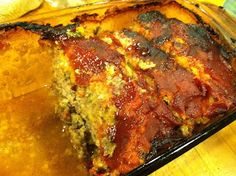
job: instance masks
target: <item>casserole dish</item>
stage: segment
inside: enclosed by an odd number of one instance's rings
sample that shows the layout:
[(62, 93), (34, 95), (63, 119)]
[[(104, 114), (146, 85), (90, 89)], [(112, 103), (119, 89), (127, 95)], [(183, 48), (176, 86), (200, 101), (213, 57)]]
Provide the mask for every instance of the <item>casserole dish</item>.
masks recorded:
[[(61, 23), (66, 25), (71, 23), (72, 14), (78, 17), (74, 18), (74, 22), (83, 23), (83, 18), (85, 18), (85, 22), (89, 21), (89, 22), (98, 20), (100, 16), (105, 13), (111, 16), (115, 15), (114, 12), (118, 12), (122, 14), (122, 9), (124, 9), (131, 5), (136, 5), (135, 8), (139, 9), (139, 8), (152, 6), (157, 4), (158, 8), (159, 3), (155, 2), (152, 3), (143, 1), (138, 3), (128, 1), (130, 2), (114, 2), (106, 4), (94, 5), (91, 10), (88, 10), (91, 6), (81, 7), (87, 10), (68, 9), (59, 12), (63, 15), (61, 16), (52, 17), (52, 14), (48, 14), (43, 18), (33, 17), (29, 20), (35, 23), (16, 23), (1, 25), (1, 29), (9, 30), (12, 28), (19, 27), (28, 30), (41, 33), (43, 37), (50, 39), (51, 38), (56, 39), (56, 41), (60, 43), (62, 39), (62, 46), (67, 52), (67, 42), (71, 42), (63, 39), (64, 35), (63, 31), (71, 30), (70, 25), (66, 28), (59, 26), (54, 28), (44, 24), (49, 23), (52, 25), (57, 25)], [(189, 132), (185, 130), (186, 125), (181, 131), (187, 135), (179, 137), (179, 134), (166, 140), (156, 141), (152, 142), (154, 146), (152, 151), (146, 157), (146, 163), (128, 174), (130, 175), (141, 174), (141, 175), (150, 173), (154, 169), (158, 168), (180, 154), (203, 140), (210, 135), (229, 123), (234, 119), (234, 109), (230, 107), (229, 115), (225, 114), (223, 118), (219, 112), (217, 117), (213, 118), (210, 123), (206, 123), (206, 125), (201, 125), (193, 130), (190, 134), (192, 133), (189, 138)], [(233, 60), (228, 61), (233, 69), (234, 61), (234, 53), (232, 48), (234, 48), (234, 41), (233, 37), (234, 33), (230, 29), (224, 28), (223, 29), (218, 26), (217, 20), (210, 17), (204, 12), (200, 11), (198, 15), (201, 15), (204, 22), (211, 24), (214, 29), (221, 34), (222, 38), (215, 37), (224, 45), (232, 50), (232, 51), (229, 57)], [(198, 16), (191, 13), (185, 13), (185, 15), (179, 18), (187, 23), (194, 23), (194, 19), (199, 23), (205, 25)], [(167, 11), (165, 15), (171, 18), (172, 16), (177, 17), (170, 12), (171, 10), (163, 8), (166, 5), (179, 6), (169, 1), (166, 1), (161, 3), (160, 10), (164, 11), (163, 9)], [(111, 22), (114, 26), (107, 26), (102, 23), (101, 22), (102, 28), (109, 29), (106, 27), (113, 28), (117, 28), (129, 22), (122, 19), (119, 25)], [(185, 1), (182, 5), (185, 5), (193, 11), (197, 10), (200, 6)], [(141, 62), (139, 66), (144, 70), (148, 69), (154, 65), (152, 62), (145, 63)], [(151, 20), (153, 19), (145, 14), (139, 18), (144, 21)], [(118, 9), (111, 10), (108, 12), (105, 11), (109, 8), (113, 7), (118, 4)], [(197, 28), (197, 31), (203, 32), (200, 34), (208, 38), (206, 34), (202, 30)], [(98, 174), (104, 173), (104, 169), (98, 171), (94, 171)], [(79, 35), (83, 35), (83, 29), (79, 28)], [(191, 71), (197, 76), (200, 74), (193, 69)], [(209, 31), (211, 31), (213, 35), (216, 35), (209, 26), (207, 26)], [(73, 33), (66, 34), (74, 37), (78, 33)], [(183, 64), (182, 67), (186, 66), (180, 60), (178, 64)], [(159, 13), (152, 13), (159, 18)], [(165, 98), (166, 104), (169, 104), (168, 99)], [(100, 15), (90, 15), (95, 12)], [(88, 14), (86, 15), (79, 16), (85, 12)], [(108, 156), (111, 149), (107, 149)], [(134, 37), (138, 34), (129, 34)], [(161, 15), (160, 20), (165, 20)], [(208, 88), (201, 88), (202, 90), (209, 89)], [(189, 11), (181, 7), (180, 9)], [(96, 30), (96, 34), (101, 32)], [(95, 143), (95, 144), (99, 148), (99, 144)], [(224, 53), (227, 57), (228, 52)], [(73, 112), (78, 110), (69, 110)], [(222, 110), (218, 109), (217, 112)], [(203, 9), (206, 6), (202, 6)], [(233, 24), (233, 21), (229, 22)], [(194, 26), (192, 30), (195, 30)], [(144, 49), (142, 53), (146, 51)], [(81, 82), (77, 83), (81, 85)], [(228, 41), (229, 44), (225, 43)], [(202, 42), (204, 46), (204, 42), (200, 41)]]

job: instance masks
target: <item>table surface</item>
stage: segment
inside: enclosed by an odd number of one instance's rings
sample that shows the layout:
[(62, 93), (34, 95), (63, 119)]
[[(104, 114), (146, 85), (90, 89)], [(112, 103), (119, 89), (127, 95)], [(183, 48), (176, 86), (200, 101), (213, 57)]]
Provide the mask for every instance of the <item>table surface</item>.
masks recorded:
[[(233, 122), (232, 124), (226, 127), (217, 133), (195, 147), (179, 157), (161, 168), (150, 175), (151, 176), (190, 176), (188, 175), (197, 176), (229, 176), (236, 175), (236, 122)], [(48, 5), (44, 4), (40, 9), (30, 14), (35, 14), (40, 13), (46, 11), (50, 8)], [(223, 0), (218, 0), (214, 3), (219, 4), (223, 2)]]
[(236, 122), (233, 122), (232, 124), (226, 127), (217, 133), (195, 147), (163, 167), (158, 170), (149, 176), (190, 176), (188, 175), (195, 176), (231, 176), (236, 175)]

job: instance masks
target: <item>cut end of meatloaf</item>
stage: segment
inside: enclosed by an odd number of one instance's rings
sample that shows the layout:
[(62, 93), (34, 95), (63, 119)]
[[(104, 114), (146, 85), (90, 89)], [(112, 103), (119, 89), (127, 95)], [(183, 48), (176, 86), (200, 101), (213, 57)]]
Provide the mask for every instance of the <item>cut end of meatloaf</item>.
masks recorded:
[(71, 136), (71, 140), (78, 152), (78, 157), (83, 159), (92, 163), (94, 167), (104, 169), (107, 167), (102, 158), (112, 156), (115, 148), (114, 137), (115, 115), (117, 111), (116, 106), (112, 102), (112, 95), (114, 87), (110, 79), (116, 79), (107, 71), (113, 67), (108, 64), (105, 71), (90, 78), (90, 83), (86, 85), (78, 85), (76, 78), (77, 70), (73, 70), (70, 62), (67, 56), (61, 51), (57, 51), (58, 55), (55, 60), (54, 69), (54, 75), (56, 79), (55, 86), (59, 94), (59, 104), (57, 108), (57, 112), (62, 115), (61, 118), (68, 126), (67, 130)]

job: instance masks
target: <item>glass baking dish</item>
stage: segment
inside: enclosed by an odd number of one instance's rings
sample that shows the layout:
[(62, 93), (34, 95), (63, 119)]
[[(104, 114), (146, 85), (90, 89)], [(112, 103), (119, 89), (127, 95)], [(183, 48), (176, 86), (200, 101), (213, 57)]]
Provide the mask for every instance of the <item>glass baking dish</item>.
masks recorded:
[[(134, 176), (135, 175), (147, 175), (156, 170), (164, 165), (182, 154), (195, 146), (207, 138), (223, 128), (232, 122), (236, 119), (236, 108), (235, 110), (216, 118), (210, 123), (195, 130), (194, 134), (190, 137), (182, 139), (176, 139), (172, 146), (167, 148), (160, 148), (160, 152), (156, 154), (156, 156), (151, 158), (144, 164), (135, 169), (126, 175)], [(148, 1), (144, 0), (136, 1), (125, 0), (121, 1), (117, 1), (112, 1), (107, 3), (103, 3), (89, 4), (84, 6), (76, 7), (35, 15), (23, 17), (14, 21), (10, 21), (4, 24), (0, 25), (0, 29), (1, 28), (13, 25), (17, 22), (31, 22), (35, 23), (56, 25), (61, 24), (66, 25), (71, 23), (71, 19), (73, 19), (77, 16), (86, 13), (90, 14), (97, 13), (102, 16), (108, 9), (122, 8), (139, 4), (143, 4), (155, 2), (166, 3), (170, 2), (172, 0), (166, 1)], [(186, 8), (200, 16), (205, 23), (210, 25), (220, 36), (225, 42), (225, 44), (229, 46), (234, 50), (236, 49), (236, 33), (235, 31), (236, 21), (225, 12), (222, 8), (207, 4), (199, 3), (195, 1), (185, 0), (175, 0), (179, 3)], [(233, 66), (235, 70), (235, 66), (233, 65)]]
[(196, 1), (198, 0), (185, 0), (187, 1), (181, 0), (141, 0), (137, 1), (129, 0), (113, 0), (109, 2), (104, 1), (88, 4), (83, 5), (78, 7), (72, 7), (58, 10), (54, 10), (50, 12), (46, 12), (38, 14), (28, 15), (24, 16), (21, 18), (14, 20), (3, 22), (1, 23), (12, 23), (22, 21), (28, 22), (49, 23), (53, 25), (62, 24), (67, 25), (65, 24), (71, 23), (69, 19), (72, 19), (78, 15), (85, 13), (93, 14), (92, 13), (104, 14), (107, 9), (117, 7), (121, 8), (123, 7), (140, 4), (155, 2), (163, 2), (167, 3), (171, 1), (175, 1), (179, 3), (183, 6), (192, 11), (198, 15), (208, 24), (222, 36), (223, 36), (232, 47), (236, 47), (235, 41), (236, 35), (234, 28), (236, 24), (236, 19), (234, 18), (225, 11), (223, 7)]

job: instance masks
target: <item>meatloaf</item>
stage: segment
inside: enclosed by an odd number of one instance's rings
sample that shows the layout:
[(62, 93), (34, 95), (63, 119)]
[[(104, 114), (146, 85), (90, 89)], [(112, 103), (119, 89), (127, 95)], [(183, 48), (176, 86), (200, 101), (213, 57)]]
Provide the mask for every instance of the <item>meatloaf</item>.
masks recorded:
[(173, 2), (165, 5), (154, 3), (107, 11), (104, 16), (86, 14), (76, 17), (69, 26), (58, 26), (42, 25), (30, 23), (19, 23), (1, 27), (7, 30), (29, 30), (40, 35), (42, 41), (50, 43), (47, 46), (53, 49), (53, 89), (56, 93), (58, 100), (56, 111), (65, 125), (65, 131), (71, 136), (71, 142), (76, 150), (78, 157), (85, 161), (92, 175), (115, 175), (126, 174), (146, 161), (155, 147), (176, 138), (184, 138), (192, 135), (195, 127), (210, 123), (210, 121), (220, 115), (233, 109), (236, 102), (236, 89), (235, 84), (236, 76), (231, 64), (235, 57), (235, 52), (227, 47), (215, 32), (196, 15), (178, 4)]

